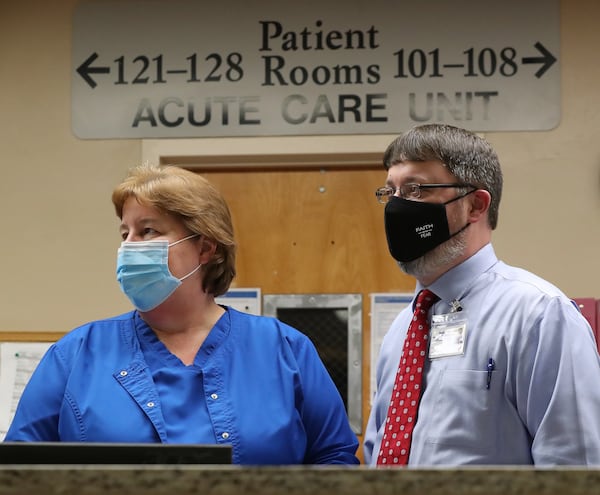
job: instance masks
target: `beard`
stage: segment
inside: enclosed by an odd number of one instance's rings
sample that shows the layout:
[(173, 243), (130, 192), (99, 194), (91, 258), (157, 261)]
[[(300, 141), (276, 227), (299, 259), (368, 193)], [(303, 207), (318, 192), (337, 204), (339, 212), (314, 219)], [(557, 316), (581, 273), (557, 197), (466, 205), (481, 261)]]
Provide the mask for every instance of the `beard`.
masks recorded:
[(407, 262), (398, 262), (399, 267), (407, 274), (419, 279), (426, 279), (438, 274), (442, 268), (450, 269), (457, 262), (455, 261), (462, 259), (467, 247), (466, 236), (466, 229), (463, 229), (448, 240), (415, 260)]

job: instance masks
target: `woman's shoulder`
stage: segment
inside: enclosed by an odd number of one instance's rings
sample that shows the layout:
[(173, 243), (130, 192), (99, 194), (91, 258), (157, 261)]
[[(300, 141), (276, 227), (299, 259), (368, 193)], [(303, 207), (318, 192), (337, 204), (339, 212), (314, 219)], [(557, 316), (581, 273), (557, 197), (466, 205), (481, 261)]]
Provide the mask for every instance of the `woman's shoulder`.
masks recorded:
[(309, 338), (299, 330), (272, 316), (258, 315), (247, 313), (228, 307), (228, 311), (230, 312), (231, 324), (232, 329), (244, 331), (248, 330), (253, 331), (259, 331), (265, 334), (270, 334), (285, 337), (294, 340), (299, 340), (303, 341)]
[(55, 345), (60, 348), (67, 348), (76, 345), (81, 345), (82, 342), (92, 340), (97, 342), (105, 340), (115, 342), (116, 334), (121, 333), (129, 328), (133, 329), (133, 325), (134, 311), (107, 318), (90, 321), (75, 327), (58, 340)]

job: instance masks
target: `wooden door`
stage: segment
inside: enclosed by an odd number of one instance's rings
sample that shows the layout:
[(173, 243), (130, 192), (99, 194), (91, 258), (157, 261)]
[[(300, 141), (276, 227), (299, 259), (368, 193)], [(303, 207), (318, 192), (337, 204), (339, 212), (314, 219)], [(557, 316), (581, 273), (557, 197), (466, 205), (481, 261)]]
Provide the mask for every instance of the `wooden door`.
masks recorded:
[(384, 206), (376, 201), (374, 190), (385, 182), (385, 172), (381, 165), (345, 168), (277, 169), (194, 169), (213, 183), (224, 195), (231, 209), (238, 246), (237, 261), (237, 275), (232, 287), (260, 287), (263, 294), (360, 293), (363, 297), (363, 370), (362, 387), (363, 433), (369, 411), (370, 341), (370, 294), (374, 292), (411, 292), (415, 281), (402, 273), (388, 252), (383, 223)]

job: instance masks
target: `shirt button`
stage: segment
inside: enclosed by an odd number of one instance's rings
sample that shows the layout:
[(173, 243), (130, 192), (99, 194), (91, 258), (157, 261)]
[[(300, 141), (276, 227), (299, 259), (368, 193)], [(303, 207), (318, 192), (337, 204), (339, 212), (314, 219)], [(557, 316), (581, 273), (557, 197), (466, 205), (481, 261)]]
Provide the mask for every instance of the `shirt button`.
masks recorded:
[(123, 370), (121, 371), (120, 372), (120, 376), (124, 376), (123, 377), (127, 375), (128, 374), (127, 371)]
[(214, 400), (218, 399), (218, 394), (214, 393), (212, 395), (211, 393), (211, 398)]
[(147, 407), (151, 408), (155, 406), (155, 403), (151, 401), (147, 403)]
[(228, 439), (229, 437), (229, 433), (227, 432), (223, 432), (225, 433), (221, 433), (223, 434), (221, 435), (223, 439)]

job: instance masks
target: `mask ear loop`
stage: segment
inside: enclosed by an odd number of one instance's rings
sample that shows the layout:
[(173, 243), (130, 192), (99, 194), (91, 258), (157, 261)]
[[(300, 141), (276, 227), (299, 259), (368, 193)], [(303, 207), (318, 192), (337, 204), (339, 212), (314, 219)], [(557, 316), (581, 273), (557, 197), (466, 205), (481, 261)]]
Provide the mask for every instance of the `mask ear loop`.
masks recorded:
[(198, 266), (189, 273), (183, 277), (178, 280), (181, 282), (182, 282), (189, 277), (198, 271), (198, 270), (204, 265), (200, 264)]
[(192, 234), (186, 237), (172, 243), (167, 245), (170, 247), (174, 246), (189, 239), (200, 236), (202, 235), (197, 233), (196, 234)]
[(474, 188), (474, 189), (456, 197), (442, 204), (446, 205), (453, 202), (463, 198), (474, 192), (478, 190), (478, 188)]
[[(195, 233), (197, 234), (192, 234), (186, 237), (172, 243), (168, 245), (170, 247), (169, 248), (180, 243), (193, 238), (202, 236), (202, 234), (201, 234)], [(195, 273), (203, 266), (201, 262), (199, 265), (190, 272), (181, 278), (177, 279), (181, 282), (182, 282), (186, 279), (191, 276)]]
[[(444, 206), (448, 204), (463, 198), (474, 192), (478, 190), (479, 189), (475, 188), (463, 194), (444, 203), (443, 204)], [(467, 223), (467, 224), (456, 232), (450, 235), (450, 238), (452, 238), (460, 233), (466, 229), (472, 223), (468, 222)]]

